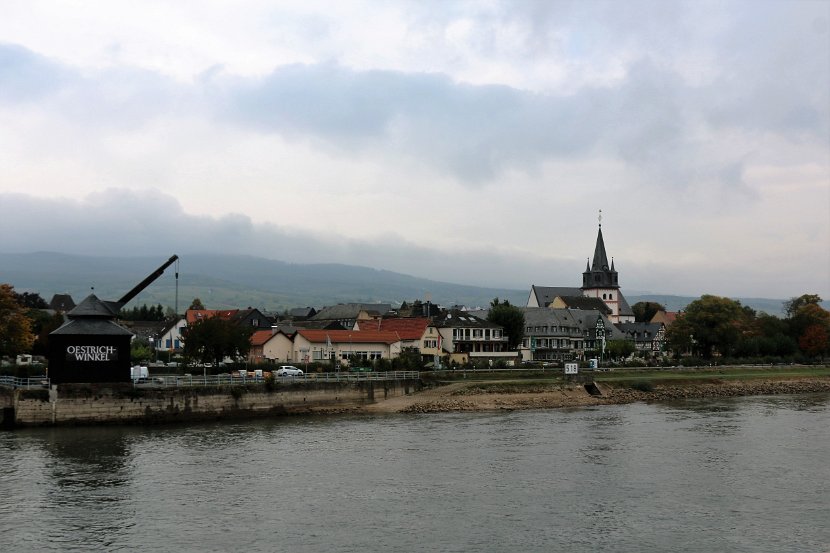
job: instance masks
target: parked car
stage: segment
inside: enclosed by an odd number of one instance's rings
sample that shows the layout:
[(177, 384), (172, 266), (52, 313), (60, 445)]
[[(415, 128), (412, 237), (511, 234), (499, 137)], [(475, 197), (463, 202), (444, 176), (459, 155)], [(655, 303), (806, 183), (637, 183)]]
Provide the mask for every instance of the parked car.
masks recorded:
[(303, 371), (296, 367), (287, 365), (283, 365), (278, 368), (276, 372), (276, 376), (280, 376), (284, 377), (289, 376), (303, 376)]

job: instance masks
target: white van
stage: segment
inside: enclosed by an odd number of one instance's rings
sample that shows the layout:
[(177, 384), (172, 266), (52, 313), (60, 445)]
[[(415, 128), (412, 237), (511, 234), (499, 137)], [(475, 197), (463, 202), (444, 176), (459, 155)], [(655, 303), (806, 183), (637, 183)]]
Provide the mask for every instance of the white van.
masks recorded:
[(141, 382), (145, 381), (149, 379), (149, 372), (147, 366), (142, 366), (136, 365), (131, 368), (131, 379), (135, 382)]
[(304, 371), (293, 366), (283, 365), (278, 368), (275, 375), (280, 376), (302, 376)]

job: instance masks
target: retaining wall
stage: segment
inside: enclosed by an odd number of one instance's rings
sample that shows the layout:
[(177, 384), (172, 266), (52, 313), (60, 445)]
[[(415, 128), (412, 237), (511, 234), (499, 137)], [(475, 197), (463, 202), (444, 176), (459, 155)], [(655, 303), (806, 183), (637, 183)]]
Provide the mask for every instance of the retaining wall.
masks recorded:
[(325, 412), (333, 413), (351, 411), (364, 404), (411, 393), (421, 388), (420, 382), (413, 380), (324, 383), (300, 383), (268, 390), (264, 385), (196, 388), (152, 389), (135, 388), (128, 384), (92, 384), (54, 385), (48, 390), (16, 390), (11, 394), (0, 394), (0, 408), (4, 418), (0, 422), (4, 427), (20, 426), (146, 423), (164, 423), (192, 420), (202, 420)]

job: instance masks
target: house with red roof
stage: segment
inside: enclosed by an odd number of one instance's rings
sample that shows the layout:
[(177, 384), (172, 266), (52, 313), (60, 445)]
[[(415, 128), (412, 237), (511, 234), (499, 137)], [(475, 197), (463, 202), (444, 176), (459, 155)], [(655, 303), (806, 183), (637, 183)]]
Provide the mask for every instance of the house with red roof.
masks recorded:
[(266, 361), (264, 354), (264, 344), (273, 337), (274, 333), (270, 330), (258, 330), (253, 333), (250, 338), (251, 348), (248, 355), (248, 361), (251, 363), (261, 363)]
[(419, 351), (425, 360), (431, 361), (435, 355), (440, 355), (439, 345), (440, 341), (438, 331), (429, 318), (423, 317), (419, 318), (391, 318), (359, 320), (355, 323), (355, 328), (364, 331), (368, 330), (394, 332), (401, 338), (401, 348), (412, 348)]
[(401, 337), (396, 332), (372, 330), (336, 330), (308, 329), (298, 328), (293, 340), (292, 361), (299, 363), (332, 360), (345, 364), (354, 356), (369, 362), (379, 359), (392, 359), (400, 354), (402, 347)]

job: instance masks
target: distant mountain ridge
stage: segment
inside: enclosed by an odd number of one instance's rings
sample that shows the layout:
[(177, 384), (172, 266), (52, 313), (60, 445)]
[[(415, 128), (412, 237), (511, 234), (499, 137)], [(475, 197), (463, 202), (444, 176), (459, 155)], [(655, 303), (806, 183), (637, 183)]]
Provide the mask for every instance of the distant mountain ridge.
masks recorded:
[[(181, 313), (196, 296), (209, 308), (255, 307), (269, 311), (281, 311), (295, 307), (317, 307), (349, 302), (385, 303), (397, 304), (403, 301), (426, 300), (428, 293), (432, 302), (444, 305), (465, 305), (471, 307), (487, 307), (493, 298), (507, 299), (515, 305), (526, 305), (531, 284), (524, 290), (481, 287), (441, 282), (384, 270), (341, 264), (297, 264), (246, 255), (186, 254), (181, 256), (179, 267), (178, 308)], [(77, 303), (93, 291), (101, 299), (117, 300), (166, 261), (170, 256), (112, 257), (83, 256), (48, 252), (0, 254), (0, 281), (12, 284), (16, 290), (37, 292), (48, 301), (56, 293), (69, 293)], [(157, 304), (173, 307), (175, 302), (175, 266), (171, 267), (128, 305)], [(653, 294), (626, 295), (631, 305), (639, 301), (657, 301), (673, 312), (682, 309), (697, 297)], [(735, 298), (756, 310), (777, 315), (783, 314), (783, 299)]]

